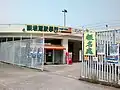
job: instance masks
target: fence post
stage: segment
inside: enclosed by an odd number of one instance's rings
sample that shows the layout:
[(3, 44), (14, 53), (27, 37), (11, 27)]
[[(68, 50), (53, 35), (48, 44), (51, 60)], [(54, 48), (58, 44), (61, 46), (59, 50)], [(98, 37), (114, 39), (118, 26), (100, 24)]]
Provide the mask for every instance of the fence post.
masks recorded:
[[(45, 44), (44, 44), (45, 43), (44, 34), (43, 34), (42, 40), (43, 39), (43, 42), (42, 42), (43, 48), (42, 48), (42, 71), (44, 71), (44, 54), (46, 54), (44, 53), (44, 46)], [(44, 32), (43, 32), (44, 33)]]
[[(32, 33), (30, 37), (30, 38), (32, 42), (31, 41), (32, 50), (33, 52), (33, 40)], [(33, 67), (33, 57), (31, 60), (31, 66), (29, 67)]]
[(117, 70), (116, 68), (118, 67), (115, 65), (115, 83), (117, 80), (116, 76), (117, 78), (117, 72), (116, 74)]
[(14, 59), (15, 55), (14, 56), (15, 52), (15, 47), (14, 36), (13, 38), (13, 42), (12, 40), (13, 46), (13, 64), (16, 64), (14, 63), (15, 61), (15, 57)]
[[(120, 86), (120, 65), (118, 65), (118, 83)], [(119, 62), (119, 64), (120, 64), (120, 63)]]
[(22, 40), (22, 35), (20, 38), (20, 54), (19, 61), (19, 65), (21, 65), (21, 52), (22, 54), (21, 50)]
[[(98, 60), (96, 64), (97, 64), (97, 69), (96, 70), (98, 80), (99, 78), (99, 65), (98, 67), (99, 57), (97, 53)], [(97, 47), (98, 47), (99, 35), (98, 31), (96, 35), (97, 35), (96, 38), (97, 36), (97, 41), (96, 39), (97, 43)]]
[(83, 70), (84, 66), (84, 61), (83, 63), (84, 59), (84, 31), (82, 31), (82, 54), (81, 52), (82, 56), (81, 54), (82, 58), (82, 65), (81, 63), (82, 67), (80, 67), (81, 69), (80, 68), (81, 72), (81, 77), (82, 77), (84, 73), (84, 68)]

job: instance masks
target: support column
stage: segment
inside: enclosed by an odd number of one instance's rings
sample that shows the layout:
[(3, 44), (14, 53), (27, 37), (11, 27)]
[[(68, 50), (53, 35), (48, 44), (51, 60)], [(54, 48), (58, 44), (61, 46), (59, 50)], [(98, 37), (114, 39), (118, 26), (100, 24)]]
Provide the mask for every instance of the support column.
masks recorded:
[(52, 61), (54, 65), (54, 50), (53, 48), (53, 52)]
[(44, 49), (44, 63), (46, 63), (46, 49)]
[(62, 40), (62, 46), (66, 47), (65, 48), (65, 50), (63, 50), (63, 64), (67, 63), (66, 62), (65, 57), (67, 51), (68, 53), (68, 38), (67, 40), (66, 38)]
[(6, 38), (6, 43), (8, 40), (8, 38)]

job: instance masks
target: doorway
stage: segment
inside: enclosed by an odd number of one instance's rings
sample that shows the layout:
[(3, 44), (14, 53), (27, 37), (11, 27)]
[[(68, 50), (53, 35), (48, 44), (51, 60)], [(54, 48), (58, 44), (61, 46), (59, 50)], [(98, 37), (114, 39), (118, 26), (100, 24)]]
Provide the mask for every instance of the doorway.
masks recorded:
[(46, 50), (46, 63), (52, 63), (53, 61), (53, 50), (48, 50), (50, 49)]
[(79, 62), (80, 57), (79, 59), (79, 53), (81, 49), (82, 51), (82, 42), (81, 41), (73, 40), (69, 40), (68, 43), (68, 52), (72, 52), (72, 61), (75, 62)]

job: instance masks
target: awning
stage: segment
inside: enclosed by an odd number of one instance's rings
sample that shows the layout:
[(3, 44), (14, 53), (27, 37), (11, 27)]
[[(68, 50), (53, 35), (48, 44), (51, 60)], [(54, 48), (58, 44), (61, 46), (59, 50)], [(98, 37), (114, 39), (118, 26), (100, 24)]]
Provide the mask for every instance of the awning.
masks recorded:
[(43, 48), (48, 49), (60, 50), (64, 50), (65, 48), (63, 46), (55, 45), (45, 45), (45, 47)]

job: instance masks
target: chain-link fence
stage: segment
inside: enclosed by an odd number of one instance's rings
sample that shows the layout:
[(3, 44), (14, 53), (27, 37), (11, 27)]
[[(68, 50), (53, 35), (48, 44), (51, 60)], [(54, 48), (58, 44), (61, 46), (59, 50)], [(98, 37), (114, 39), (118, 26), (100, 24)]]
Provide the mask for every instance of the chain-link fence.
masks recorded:
[(15, 41), (11, 41), (5, 42), (0, 43), (0, 59), (1, 61), (14, 64), (28, 67), (37, 68), (43, 69), (44, 57), (43, 59), (44, 55), (44, 43), (42, 38), (38, 38), (40, 39), (27, 39)]

